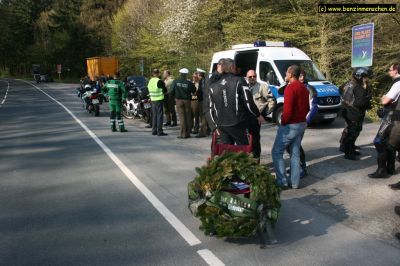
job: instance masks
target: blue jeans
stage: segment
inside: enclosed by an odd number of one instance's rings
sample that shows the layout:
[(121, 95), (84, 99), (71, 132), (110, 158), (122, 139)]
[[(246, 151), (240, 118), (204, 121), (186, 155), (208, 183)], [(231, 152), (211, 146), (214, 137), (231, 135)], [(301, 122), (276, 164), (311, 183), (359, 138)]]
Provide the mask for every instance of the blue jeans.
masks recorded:
[[(306, 127), (306, 123), (297, 123), (295, 124), (289, 124), (284, 126), (280, 126), (278, 129), (274, 144), (272, 150), (272, 157), (277, 179), (277, 184), (281, 186), (286, 186), (290, 183), (293, 188), (297, 188), (299, 186), (300, 176), (300, 149), (301, 143)], [(285, 166), (283, 155), (288, 146), (290, 150), (290, 160), (291, 168), (290, 175), (290, 182), (288, 182), (286, 175)]]

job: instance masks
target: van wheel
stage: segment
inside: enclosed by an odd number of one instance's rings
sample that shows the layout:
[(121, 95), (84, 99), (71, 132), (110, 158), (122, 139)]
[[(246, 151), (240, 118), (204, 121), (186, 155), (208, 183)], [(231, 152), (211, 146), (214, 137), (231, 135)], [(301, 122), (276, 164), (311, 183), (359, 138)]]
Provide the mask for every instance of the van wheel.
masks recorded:
[(278, 106), (274, 111), (273, 114), (273, 121), (278, 125), (282, 124), (281, 123), (281, 119), (283, 111), (283, 105)]

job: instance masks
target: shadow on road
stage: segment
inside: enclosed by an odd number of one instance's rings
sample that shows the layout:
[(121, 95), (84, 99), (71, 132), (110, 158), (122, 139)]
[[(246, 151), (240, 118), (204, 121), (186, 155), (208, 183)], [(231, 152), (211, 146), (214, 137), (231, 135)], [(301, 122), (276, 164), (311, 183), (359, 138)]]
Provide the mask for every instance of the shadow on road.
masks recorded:
[[(316, 192), (310, 195), (302, 197), (282, 200), (282, 207), (279, 219), (274, 228), (276, 236), (278, 241), (278, 245), (288, 245), (309, 237), (315, 237), (327, 234), (329, 228), (343, 221), (349, 217), (348, 213), (345, 207), (341, 204), (335, 205), (328, 200), (342, 192), (337, 188), (337, 193), (330, 195), (321, 195)], [(226, 238), (225, 241), (239, 245), (255, 244), (259, 244), (259, 240), (257, 236), (246, 238)]]

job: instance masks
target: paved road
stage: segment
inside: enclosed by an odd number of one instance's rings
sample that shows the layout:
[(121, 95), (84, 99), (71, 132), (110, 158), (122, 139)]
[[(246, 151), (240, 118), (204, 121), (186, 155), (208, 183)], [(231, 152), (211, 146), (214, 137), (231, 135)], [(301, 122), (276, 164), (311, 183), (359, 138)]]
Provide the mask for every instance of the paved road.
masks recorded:
[[(279, 244), (264, 250), (260, 250), (256, 238), (235, 240), (208, 237), (198, 230), (199, 222), (188, 213), (186, 185), (194, 176), (194, 168), (204, 163), (208, 155), (209, 139), (176, 140), (178, 129), (167, 129), (168, 137), (153, 137), (140, 121), (127, 121), (128, 134), (110, 133), (107, 112), (102, 112), (101, 117), (95, 118), (84, 112), (72, 85), (54, 84), (30, 84), (16, 80), (8, 80), (10, 84), (8, 96), (0, 109), (1, 130), (0, 135), (0, 265), (202, 265), (223, 263), (229, 265), (398, 265), (400, 260), (400, 246), (392, 238), (397, 220), (390, 209), (400, 202), (399, 195), (386, 189), (386, 184), (397, 179), (398, 175), (388, 180), (367, 180), (364, 173), (373, 170), (374, 156), (369, 137), (377, 129), (375, 124), (367, 124), (360, 139), (364, 156), (362, 161), (353, 164), (343, 160), (335, 147), (342, 124), (340, 120), (332, 125), (308, 130), (303, 144), (308, 156), (310, 176), (303, 181), (303, 188), (296, 191), (285, 191), (282, 195), (283, 203), (282, 214), (275, 229)], [(264, 125), (263, 130), (263, 162), (270, 163), (269, 153), (276, 130), (273, 125)], [(0, 82), (0, 102), (8, 89), (7, 80)]]

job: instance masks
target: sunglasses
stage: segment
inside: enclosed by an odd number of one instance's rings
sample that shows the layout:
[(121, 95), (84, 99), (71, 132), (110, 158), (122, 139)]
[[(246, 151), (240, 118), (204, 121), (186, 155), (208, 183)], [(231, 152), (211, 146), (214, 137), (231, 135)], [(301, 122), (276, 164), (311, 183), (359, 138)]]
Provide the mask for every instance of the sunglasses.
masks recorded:
[(256, 76), (248, 76), (248, 78), (256, 78)]

